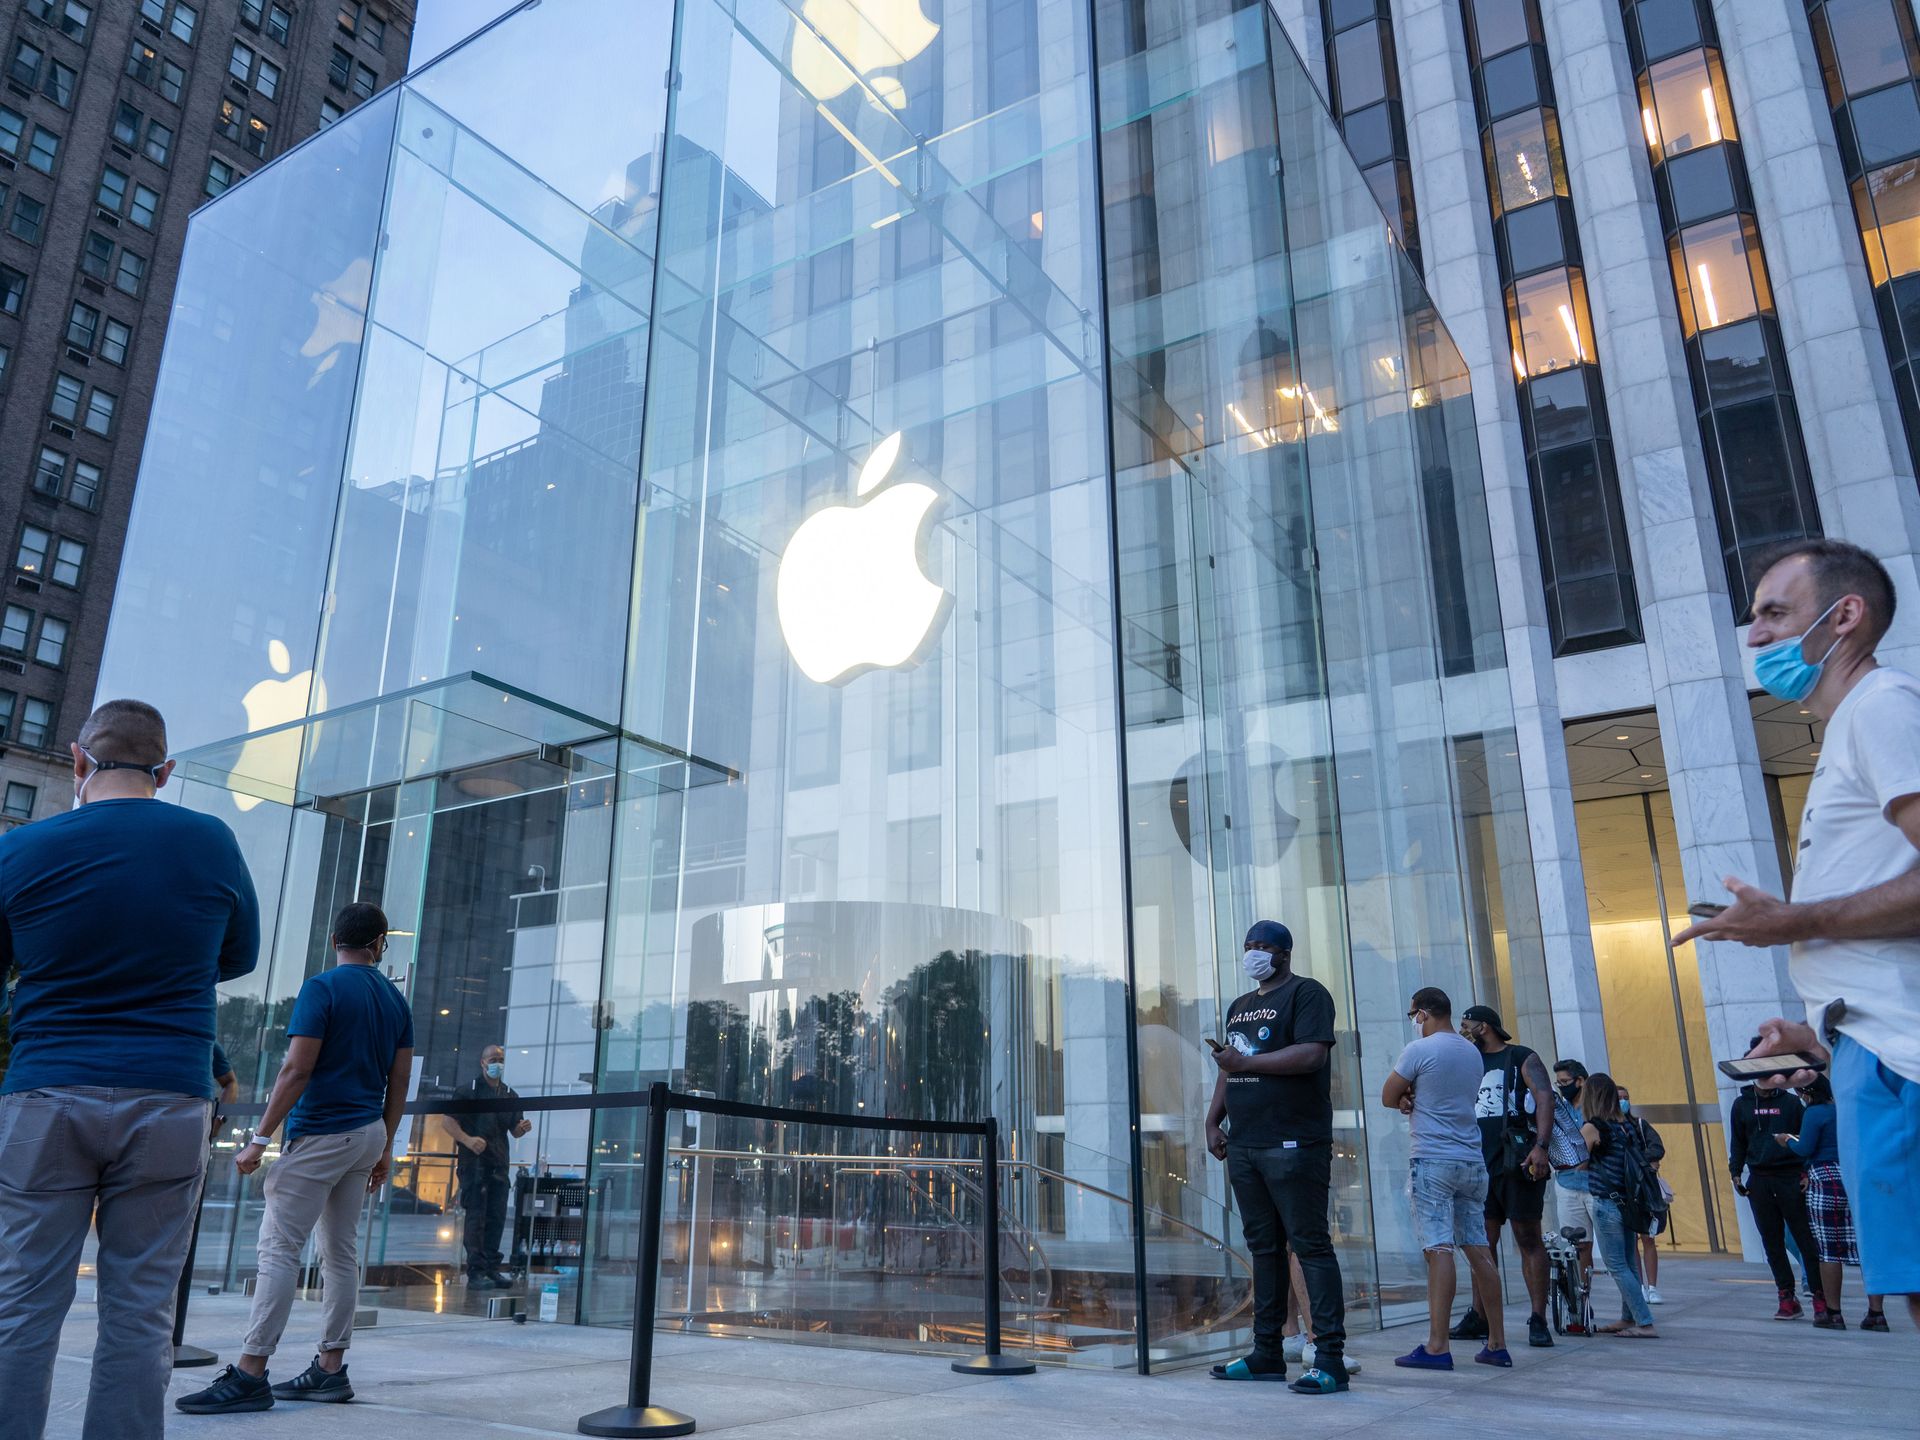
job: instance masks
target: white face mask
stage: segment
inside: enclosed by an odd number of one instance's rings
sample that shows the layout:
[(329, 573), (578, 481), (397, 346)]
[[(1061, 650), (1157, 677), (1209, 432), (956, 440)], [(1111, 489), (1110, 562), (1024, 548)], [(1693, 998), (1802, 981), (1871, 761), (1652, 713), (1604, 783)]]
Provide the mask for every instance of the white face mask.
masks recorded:
[(1272, 955), (1261, 949), (1246, 949), (1243, 954), (1243, 967), (1247, 975), (1257, 983), (1264, 981), (1272, 976), (1275, 968)]

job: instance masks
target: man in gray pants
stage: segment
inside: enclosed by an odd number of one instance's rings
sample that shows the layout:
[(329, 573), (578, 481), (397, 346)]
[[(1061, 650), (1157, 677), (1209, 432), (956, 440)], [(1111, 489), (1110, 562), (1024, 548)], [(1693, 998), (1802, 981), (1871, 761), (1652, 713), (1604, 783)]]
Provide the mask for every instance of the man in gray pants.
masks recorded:
[(82, 1435), (87, 1440), (159, 1440), (171, 1367), (174, 1294), (188, 1246), (208, 1147), (216, 983), (250, 973), (257, 961), (260, 922), (254, 890), (233, 833), (218, 819), (155, 799), (172, 772), (163, 717), (142, 702), (112, 700), (91, 714), (72, 749), (76, 808), (17, 830), (0, 842), (0, 972), (20, 970), (11, 1015), (12, 1056), (0, 1093), (0, 1440), (42, 1440), (49, 1406), (55, 1357), (89, 1225), (97, 1228), (97, 1334)]
[[(258, 1280), (240, 1360), (203, 1390), (175, 1401), (182, 1413), (208, 1414), (266, 1410), (278, 1400), (340, 1402), (354, 1397), (343, 1360), (351, 1338), (358, 1284), (357, 1224), (367, 1194), (386, 1180), (411, 1073), (413, 1036), (409, 1003), (376, 966), (387, 945), (387, 917), (371, 903), (346, 905), (334, 920), (332, 940), (338, 964), (304, 982), (288, 1027), (290, 1042), (260, 1125), (234, 1159), (243, 1176), (259, 1169), (267, 1138), (285, 1118), (287, 1143), (264, 1183), (267, 1205), (258, 1236)], [(317, 1228), (323, 1275), (323, 1332), (314, 1361), (293, 1380), (270, 1385), (266, 1366), (284, 1331), (293, 1300), (300, 1250)]]

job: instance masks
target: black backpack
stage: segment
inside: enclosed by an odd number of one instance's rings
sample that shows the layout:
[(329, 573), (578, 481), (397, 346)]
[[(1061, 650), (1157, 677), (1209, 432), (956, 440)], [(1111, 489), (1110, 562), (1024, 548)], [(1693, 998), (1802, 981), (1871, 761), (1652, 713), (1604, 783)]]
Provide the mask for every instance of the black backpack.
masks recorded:
[(1639, 1127), (1629, 1122), (1615, 1122), (1609, 1126), (1608, 1143), (1618, 1147), (1622, 1174), (1622, 1191), (1619, 1201), (1623, 1222), (1629, 1233), (1652, 1236), (1660, 1234), (1666, 1227), (1670, 1203), (1646, 1155)]

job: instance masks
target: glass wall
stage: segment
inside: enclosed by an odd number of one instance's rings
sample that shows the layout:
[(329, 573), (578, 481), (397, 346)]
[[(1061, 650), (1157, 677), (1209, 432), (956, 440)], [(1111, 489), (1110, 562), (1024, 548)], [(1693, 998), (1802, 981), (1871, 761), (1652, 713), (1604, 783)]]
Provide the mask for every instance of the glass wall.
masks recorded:
[[(227, 265), (221, 237), (317, 223), (276, 196), (336, 184), (326, 223), (360, 237), (353, 305), (332, 300), (351, 257), (309, 255), (292, 228), (232, 324), (170, 350), (156, 437), (217, 431), (223, 392), (202, 369), (279, 383), (317, 440), (300, 506), (250, 499), (251, 474), (215, 476), (236, 507), (207, 507), (204, 478), (150, 446), (128, 573), (161, 576), (185, 543), (245, 544), (209, 513), (306, 537), (302, 565), (115, 613), (107, 687), (159, 698), (192, 745), (185, 797), (242, 828), (276, 910), (271, 959), (231, 1033), (257, 1091), (279, 1059), (290, 998), (324, 959), (325, 918), (345, 898), (378, 899), (397, 926), (390, 971), (414, 1002), (424, 1098), (470, 1087), (484, 1046), (500, 1043), (522, 1094), (622, 1093), (656, 1082), (794, 1110), (999, 1120), (1007, 1149), (1003, 1291), (1013, 1343), (1062, 1360), (1104, 1365), (1192, 1359), (1244, 1343), (1249, 1288), (1229, 1193), (1203, 1142), (1210, 1036), (1239, 985), (1239, 936), (1254, 917), (1282, 917), (1337, 1000), (1335, 1222), (1356, 1326), (1416, 1309), (1422, 1272), (1404, 1208), (1405, 1121), (1369, 1105), (1405, 1038), (1405, 998), (1422, 984), (1501, 1004), (1520, 1034), (1549, 1049), (1539, 937), (1467, 374), (1369, 187), (1265, 6), (1204, 0), (870, 0), (832, 8), (768, 0), (586, 1), (521, 9), (398, 88), (378, 137), (340, 125), (227, 195), (196, 221), (188, 268)], [(977, 1343), (979, 1171), (967, 1147), (791, 1124), (674, 1121), (663, 1306), (690, 1327), (872, 1345)], [(631, 1322), (639, 1111), (545, 1113), (518, 1147), (510, 1269), (581, 1322)], [(452, 1132), (423, 1120), (376, 1222), (367, 1279), (380, 1304), (480, 1317), (488, 1297), (462, 1289)], [(277, 637), (303, 690), (269, 717), (168, 673), (201, 632), (223, 639), (255, 589), (312, 631)], [(258, 1191), (232, 1187), (208, 1274), (245, 1275)], [(294, 366), (317, 312), (329, 343)]]

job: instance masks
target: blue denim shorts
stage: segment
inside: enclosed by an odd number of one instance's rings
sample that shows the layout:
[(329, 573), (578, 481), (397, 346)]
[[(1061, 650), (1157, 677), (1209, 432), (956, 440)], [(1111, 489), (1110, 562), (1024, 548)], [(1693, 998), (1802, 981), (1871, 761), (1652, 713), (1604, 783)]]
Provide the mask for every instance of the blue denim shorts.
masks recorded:
[(1488, 1243), (1484, 1210), (1489, 1181), (1484, 1162), (1413, 1158), (1409, 1182), (1415, 1238), (1423, 1251)]
[(1841, 1169), (1856, 1226), (1863, 1287), (1869, 1294), (1920, 1294), (1920, 1231), (1913, 1219), (1913, 1197), (1920, 1192), (1920, 1085), (1889, 1070), (1874, 1054), (1843, 1033), (1833, 1052), (1831, 1079), (1837, 1103), (1836, 1115)]

